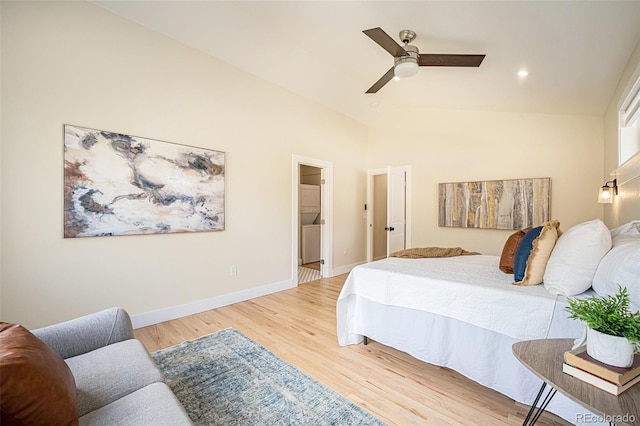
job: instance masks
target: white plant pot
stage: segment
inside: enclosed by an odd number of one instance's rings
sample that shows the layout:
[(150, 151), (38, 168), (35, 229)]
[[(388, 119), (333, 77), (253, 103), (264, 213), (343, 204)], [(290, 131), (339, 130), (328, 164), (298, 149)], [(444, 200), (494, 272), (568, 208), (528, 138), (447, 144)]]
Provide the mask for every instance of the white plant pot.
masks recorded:
[(587, 353), (593, 358), (606, 364), (618, 367), (629, 367), (633, 364), (634, 356), (634, 344), (624, 337), (612, 336), (589, 328), (587, 332)]

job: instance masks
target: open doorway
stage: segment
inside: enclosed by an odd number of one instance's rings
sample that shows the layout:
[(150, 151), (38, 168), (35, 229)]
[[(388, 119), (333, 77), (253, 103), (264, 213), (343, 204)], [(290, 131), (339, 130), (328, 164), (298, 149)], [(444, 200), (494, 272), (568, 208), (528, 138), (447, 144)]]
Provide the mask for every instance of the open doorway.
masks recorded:
[(333, 202), (332, 185), (333, 163), (316, 159), (294, 155), (292, 166), (292, 191), (293, 197), (292, 208), (292, 277), (296, 285), (305, 282), (322, 277), (330, 276), (332, 251), (332, 206)]
[(369, 262), (388, 257), (390, 253), (411, 247), (411, 166), (390, 167), (368, 171), (367, 192), (367, 261)]
[(322, 225), (321, 208), (322, 168), (301, 164), (299, 168), (299, 195), (298, 199), (299, 209), (298, 270), (298, 284), (305, 282), (312, 281), (321, 277), (321, 262), (322, 258), (321, 241), (321, 229)]

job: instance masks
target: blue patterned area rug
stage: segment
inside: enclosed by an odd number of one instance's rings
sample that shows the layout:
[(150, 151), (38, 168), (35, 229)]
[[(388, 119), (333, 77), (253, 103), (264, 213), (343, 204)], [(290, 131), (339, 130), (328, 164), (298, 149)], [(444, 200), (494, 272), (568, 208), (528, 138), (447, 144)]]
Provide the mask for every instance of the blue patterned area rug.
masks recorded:
[(383, 425), (383, 423), (333, 391), (329, 389), (233, 328), (228, 328), (151, 354), (165, 376), (167, 383), (184, 407), (196, 425)]

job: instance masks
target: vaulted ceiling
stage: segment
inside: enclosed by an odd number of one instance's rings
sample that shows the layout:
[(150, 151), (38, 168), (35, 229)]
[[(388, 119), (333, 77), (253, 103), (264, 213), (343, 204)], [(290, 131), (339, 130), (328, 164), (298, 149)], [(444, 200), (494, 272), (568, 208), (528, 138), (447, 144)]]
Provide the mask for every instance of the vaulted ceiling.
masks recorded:
[[(305, 97), (366, 123), (390, 108), (453, 108), (501, 111), (599, 115), (604, 112), (624, 68), (640, 37), (640, 1), (313, 1), (119, 1), (93, 0), (95, 4)], [(416, 76), (389, 83), (376, 94), (365, 94), (366, 90), (393, 65), (393, 57), (361, 32), (379, 26), (400, 43), (397, 33), (406, 28), (418, 33), (414, 43), (422, 53), (479, 53), (487, 55), (480, 68), (421, 67)], [(519, 78), (517, 72), (524, 69), (530, 74)]]

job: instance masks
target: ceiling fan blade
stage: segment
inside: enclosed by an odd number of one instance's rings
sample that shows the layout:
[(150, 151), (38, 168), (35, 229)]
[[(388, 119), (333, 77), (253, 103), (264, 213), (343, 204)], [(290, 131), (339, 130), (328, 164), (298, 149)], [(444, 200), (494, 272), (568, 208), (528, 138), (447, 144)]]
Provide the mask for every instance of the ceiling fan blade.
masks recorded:
[(419, 54), (419, 66), (441, 66), (464, 67), (479, 67), (486, 55), (449, 54)]
[(403, 47), (399, 45), (396, 41), (380, 28), (372, 28), (374, 29), (364, 30), (363, 33), (369, 37), (387, 51), (394, 57), (405, 56), (408, 54)]
[(378, 91), (394, 77), (394, 69), (393, 67), (388, 71), (372, 86), (366, 92), (367, 94), (371, 93), (375, 93)]

